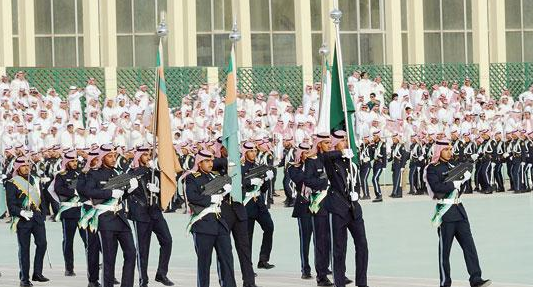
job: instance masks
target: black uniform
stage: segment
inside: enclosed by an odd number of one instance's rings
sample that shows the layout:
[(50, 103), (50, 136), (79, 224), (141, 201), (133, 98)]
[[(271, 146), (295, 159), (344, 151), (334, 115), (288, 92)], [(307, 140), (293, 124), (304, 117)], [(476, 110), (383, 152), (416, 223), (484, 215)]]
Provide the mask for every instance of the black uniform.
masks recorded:
[(423, 147), (420, 143), (416, 143), (411, 146), (410, 154), (409, 171), (409, 176), (410, 190), (409, 194), (420, 194), (421, 186), (421, 178), (420, 174), (423, 173), (424, 163), (424, 151)]
[(372, 151), (371, 144), (362, 143), (360, 150), (361, 150), (360, 163), (359, 181), (361, 185), (363, 199), (370, 198), (369, 191), (368, 179), (371, 169), (371, 163)]
[(504, 182), (502, 172), (502, 166), (506, 159), (505, 159), (504, 155), (506, 152), (505, 142), (501, 140), (496, 140), (496, 143), (494, 157), (494, 161), (495, 165), (494, 170), (494, 179), (496, 186), (496, 192), (503, 192), (505, 191), (504, 186)]
[[(29, 203), (29, 196), (14, 184), (19, 180), (24, 185), (28, 184), (27, 178), (23, 179), (16, 177), (7, 181), (5, 186), (7, 203), (8, 209), (10, 214), (13, 218), (12, 229), (16, 228), (19, 251), (18, 253), (20, 270), (19, 277), (22, 283), (29, 285), (30, 280), (29, 276), (30, 262), (30, 236), (33, 235), (36, 247), (35, 252), (33, 274), (32, 278), (33, 280), (42, 275), (44, 258), (47, 247), (46, 232), (44, 223), (46, 215), (42, 212), (43, 202), (43, 195), (37, 188), (38, 197), (31, 199), (34, 201)], [(28, 221), (20, 215), (24, 210), (33, 212), (33, 216)], [(35, 177), (30, 176), (30, 184), (33, 185), (39, 184)], [(28, 205), (24, 205), (25, 201), (28, 201)]]
[[(232, 200), (231, 195), (226, 195), (221, 205), (221, 213), (232, 235), (235, 242), (235, 247), (239, 260), (242, 275), (243, 285), (245, 286), (255, 286), (255, 276), (251, 256), (251, 249), (248, 232), (248, 218), (246, 210), (243, 204)], [(227, 158), (215, 158), (213, 166), (213, 170), (218, 171), (222, 176), (227, 174), (228, 163)]]
[(73, 275), (74, 263), (73, 244), (76, 231), (78, 229), (79, 234), (85, 244), (86, 239), (85, 230), (78, 228), (78, 221), (80, 220), (81, 210), (81, 204), (77, 195), (76, 190), (77, 181), (79, 173), (75, 170), (67, 170), (69, 171), (60, 172), (55, 179), (54, 189), (60, 200), (60, 218), (63, 228), (63, 254), (65, 262), (65, 270), (66, 274)]
[(373, 149), (373, 158), (374, 160), (372, 170), (373, 168), (373, 174), (372, 181), (376, 199), (382, 199), (382, 194), (381, 187), (379, 183), (380, 176), (387, 163), (386, 146), (383, 141), (378, 141), (380, 142), (375, 143)]
[[(137, 264), (140, 270), (139, 278), (140, 286), (146, 286), (149, 281), (147, 271), (152, 231), (156, 236), (160, 245), (158, 267), (156, 273), (156, 279), (166, 278), (172, 249), (172, 237), (167, 223), (159, 206), (158, 197), (154, 194), (151, 204), (150, 200), (151, 194), (146, 185), (151, 181), (151, 175), (152, 171), (149, 167), (136, 167), (135, 172), (142, 172), (143, 176), (139, 180), (139, 185), (128, 197), (128, 217), (133, 221), (136, 238), (138, 258)], [(155, 178), (159, 178), (159, 172), (156, 170)]]
[[(260, 264), (268, 262), (270, 259), (270, 255), (272, 250), (274, 226), (271, 216), (266, 205), (265, 198), (267, 195), (271, 185), (269, 181), (266, 181), (260, 188), (261, 193), (256, 197), (248, 201), (248, 202), (245, 206), (248, 219), (248, 232), (250, 247), (252, 247), (253, 237), (255, 222), (257, 221), (263, 231), (263, 235), (259, 258), (259, 262)], [(246, 192), (250, 192), (256, 187), (250, 183), (250, 179), (246, 180), (243, 176), (242, 186), (244, 195), (245, 196)], [(242, 176), (246, 174), (250, 169), (257, 166), (255, 163), (246, 161), (241, 167)]]
[[(217, 255), (217, 265), (219, 273), (219, 280), (223, 287), (236, 287), (233, 265), (233, 257), (231, 247), (231, 240), (229, 234), (229, 228), (224, 218), (214, 213), (209, 213), (192, 225), (191, 230), (194, 239), (195, 249), (198, 258), (197, 267), (197, 287), (206, 287), (210, 286), (210, 270), (213, 248), (215, 248)], [(189, 204), (202, 208), (209, 208), (211, 205), (211, 196), (202, 194), (201, 187), (213, 179), (216, 175), (211, 173), (197, 172), (186, 176), (186, 193)]]
[[(463, 250), (468, 272), (470, 275), (470, 282), (471, 286), (476, 286), (482, 281), (481, 276), (481, 271), (475, 245), (473, 239), (466, 211), (462, 203), (452, 205), (442, 218), (442, 222), (438, 229), (439, 241), (439, 258), (440, 286), (451, 286), (450, 267), (449, 258), (453, 240), (455, 237)], [(449, 171), (451, 167), (448, 163), (443, 162), (439, 162), (435, 164), (430, 164), (427, 168), (427, 180), (431, 189), (434, 193), (436, 199), (442, 199), (448, 196), (455, 188), (452, 182), (445, 183), (445, 174)]]
[(391, 196), (394, 197), (402, 197), (402, 186), (401, 182), (402, 178), (402, 172), (405, 166), (407, 158), (407, 154), (404, 145), (400, 143), (396, 143), (392, 145), (392, 149), (390, 161), (392, 161), (392, 168), (393, 188)]
[[(103, 256), (103, 287), (112, 287), (114, 282), (115, 276), (114, 274), (117, 251), (119, 242), (123, 252), (123, 256), (124, 260), (122, 272), (121, 286), (133, 286), (134, 282), (134, 272), (135, 268), (136, 252), (132, 233), (121, 202), (119, 201), (116, 207), (120, 210), (106, 211), (101, 214), (98, 219), (98, 230)], [(87, 178), (85, 191), (87, 196), (93, 199), (95, 205), (108, 203), (109, 201), (113, 201), (112, 194), (112, 190), (102, 189), (109, 179), (117, 175), (117, 172), (113, 169), (102, 167), (100, 169), (92, 171)]]
[(283, 156), (281, 161), (280, 166), (284, 168), (283, 181), (283, 186), (286, 199), (284, 203), (286, 207), (293, 207), (295, 199), (296, 196), (294, 188), (290, 185), (290, 179), (288, 173), (288, 169), (290, 165), (294, 158), (294, 148), (290, 147), (283, 150)]

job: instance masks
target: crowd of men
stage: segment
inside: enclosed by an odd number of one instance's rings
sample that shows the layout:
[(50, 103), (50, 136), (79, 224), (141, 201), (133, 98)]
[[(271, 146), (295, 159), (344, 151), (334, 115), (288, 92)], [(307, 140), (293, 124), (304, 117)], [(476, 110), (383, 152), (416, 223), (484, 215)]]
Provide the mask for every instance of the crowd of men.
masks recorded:
[[(320, 84), (305, 87), (301, 106), (293, 107), (289, 95), (272, 92), (267, 95), (240, 94), (237, 99), (242, 159), (241, 163), (229, 163), (221, 140), (224, 108), (224, 98), (216, 87), (205, 85), (183, 98), (180, 106), (170, 111), (175, 150), (182, 168), (177, 178), (179, 185), (169, 209), (174, 210), (186, 203), (192, 214), (188, 230), (193, 233), (198, 261), (198, 286), (209, 286), (209, 271), (213, 249), (217, 252), (219, 275), (225, 286), (235, 286), (230, 234), (234, 239), (244, 286), (256, 287), (251, 255), (255, 221), (260, 224), (263, 234), (257, 269), (271, 269), (270, 256), (273, 245), (274, 224), (268, 210), (277, 195), (274, 189), (276, 178), (282, 178), (286, 206), (294, 209), (293, 216), (298, 220), (302, 280), (312, 278), (308, 257), (310, 241), (313, 236), (317, 286), (344, 286), (352, 281), (345, 276), (347, 230), (352, 236), (356, 246), (356, 286), (367, 286), (368, 253), (360, 200), (370, 199), (369, 177), (372, 171), (373, 202), (383, 201), (380, 176), (390, 162), (393, 178), (391, 197), (402, 198), (405, 179), (408, 175), (411, 195), (429, 193), (423, 171), (433, 158), (436, 142), (450, 140), (453, 147), (450, 163), (472, 162), (475, 166), (474, 186), (470, 179), (461, 182), (460, 193), (505, 191), (502, 167), (506, 165), (511, 190), (518, 193), (530, 191), (532, 187), (533, 145), (533, 122), (531, 118), (533, 87), (514, 100), (506, 90), (498, 98), (487, 95), (483, 89), (475, 90), (467, 78), (463, 84), (443, 82), (428, 89), (424, 83), (405, 84), (385, 104), (385, 91), (379, 77), (371, 80), (366, 72), (354, 72), (346, 82), (355, 106), (357, 148), (349, 149), (345, 132), (317, 133), (316, 126), (320, 112)], [(45, 95), (28, 85), (23, 72), (19, 72), (14, 80), (2, 77), (0, 117), (3, 185), (6, 190), (8, 211), (12, 218), (12, 230), (18, 233), (21, 286), (31, 286), (29, 274), (29, 246), (31, 233), (37, 246), (32, 281), (47, 281), (42, 272), (46, 242), (44, 222), (48, 214), (63, 224), (65, 276), (74, 276), (73, 241), (77, 229), (87, 249), (89, 286), (99, 286), (100, 274), (104, 286), (113, 286), (115, 259), (119, 243), (124, 253), (124, 263), (121, 286), (133, 286), (135, 260), (140, 261), (140, 286), (148, 285), (147, 266), (151, 234), (155, 232), (161, 248), (155, 280), (169, 286), (174, 283), (166, 276), (173, 241), (159, 204), (157, 158), (153, 159), (151, 125), (153, 102), (145, 84), (131, 98), (123, 87), (113, 98), (103, 96), (94, 79), (89, 79), (85, 88), (71, 87), (68, 95), (62, 97), (50, 88)], [(217, 194), (204, 194), (206, 184), (228, 173), (228, 169), (240, 164), (243, 176), (261, 166), (272, 168), (254, 177), (242, 177), (243, 204), (230, 198), (231, 185), (225, 183)], [(105, 188), (108, 181), (122, 174), (131, 174), (127, 183), (119, 188)], [(102, 271), (99, 270), (99, 250), (103, 257)], [(332, 273), (334, 283), (327, 278)]]

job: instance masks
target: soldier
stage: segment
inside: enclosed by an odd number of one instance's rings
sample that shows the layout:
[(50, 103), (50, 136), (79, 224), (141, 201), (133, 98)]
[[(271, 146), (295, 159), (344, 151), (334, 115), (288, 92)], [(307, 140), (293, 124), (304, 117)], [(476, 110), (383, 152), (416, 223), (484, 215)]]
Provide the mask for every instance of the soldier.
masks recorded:
[(393, 188), (392, 193), (389, 197), (396, 198), (402, 198), (402, 188), (401, 181), (402, 175), (406, 162), (407, 157), (404, 145), (400, 141), (397, 133), (392, 135), (393, 144), (391, 150), (391, 156), (390, 161), (392, 161), (393, 183)]
[[(210, 286), (210, 268), (213, 248), (215, 248), (217, 255), (217, 265), (219, 268), (219, 280), (224, 287), (236, 287), (233, 265), (233, 257), (231, 247), (231, 240), (229, 234), (229, 229), (224, 218), (220, 216), (220, 206), (224, 196), (220, 194), (208, 195), (202, 194), (202, 186), (214, 179), (217, 175), (212, 173), (213, 161), (213, 154), (206, 150), (200, 150), (195, 158), (195, 165), (186, 177), (186, 191), (188, 203), (194, 212), (188, 227), (193, 235), (195, 248), (198, 259), (197, 266), (197, 287), (206, 287)], [(232, 186), (228, 184), (224, 186), (224, 191), (229, 192)]]
[[(463, 141), (462, 150), (459, 151), (460, 157), (459, 156), (460, 162), (462, 162), (473, 161), (476, 156), (474, 156), (474, 155), (476, 151), (476, 145), (472, 140), (471, 142), (470, 133), (467, 132), (463, 134)], [(471, 180), (470, 178), (463, 182), (463, 183), (461, 187), (461, 193), (469, 194), (473, 193)]]
[[(166, 221), (158, 204), (159, 200), (160, 189), (156, 184), (151, 182), (151, 175), (154, 168), (154, 164), (150, 159), (150, 147), (138, 147), (135, 153), (131, 165), (131, 171), (137, 174), (142, 174), (139, 185), (131, 194), (128, 198), (129, 217), (133, 222), (136, 236), (139, 273), (139, 285), (142, 287), (148, 286), (148, 276), (147, 271), (150, 246), (152, 231), (156, 235), (160, 246), (160, 250), (158, 266), (155, 277), (155, 281), (161, 283), (166, 286), (172, 286), (175, 284), (167, 277), (169, 261), (171, 256), (172, 246), (172, 238)], [(155, 179), (159, 178), (159, 171), (155, 170)]]
[(7, 204), (9, 212), (13, 219), (11, 226), (11, 230), (17, 233), (17, 237), (19, 250), (19, 264), (20, 268), (19, 277), (21, 287), (28, 287), (33, 285), (29, 278), (30, 260), (30, 236), (33, 235), (36, 247), (35, 254), (32, 281), (43, 282), (50, 280), (42, 275), (44, 257), (47, 247), (45, 224), (45, 216), (42, 211), (42, 200), (43, 196), (39, 188), (39, 179), (30, 174), (31, 169), (29, 159), (24, 156), (18, 156), (13, 165), (13, 171), (12, 178), (5, 183)]
[(304, 185), (311, 189), (310, 202), (310, 209), (312, 216), (314, 231), (315, 259), (315, 267), (317, 274), (316, 278), (318, 286), (334, 286), (327, 276), (329, 273), (328, 267), (330, 262), (331, 242), (329, 218), (329, 213), (326, 206), (328, 194), (329, 183), (324, 164), (324, 160), (325, 154), (331, 150), (331, 142), (330, 135), (326, 133), (318, 133), (316, 137), (312, 152), (306, 159), (304, 166)]
[[(105, 184), (113, 177), (118, 176), (117, 172), (114, 168), (116, 165), (116, 150), (113, 145), (101, 145), (99, 158), (101, 165), (99, 169), (92, 171), (86, 180), (85, 194), (93, 200), (94, 207), (97, 211), (98, 224), (97, 228), (103, 255), (103, 287), (112, 287), (115, 280), (114, 274), (116, 257), (118, 245), (120, 243), (123, 253), (124, 260), (122, 272), (122, 286), (133, 286), (135, 265), (135, 249), (133, 237), (130, 226), (123, 209), (122, 198), (124, 194), (124, 190), (120, 189), (104, 189)], [(132, 178), (124, 189), (129, 194), (139, 186), (137, 180)]]
[(494, 155), (496, 152), (496, 142), (491, 138), (489, 134), (489, 130), (481, 130), (481, 136), (484, 141), (482, 145), (481, 161), (480, 170), (481, 174), (480, 179), (481, 193), (489, 194), (493, 192), (492, 187), (492, 180), (494, 177), (494, 172), (493, 170), (494, 166), (493, 161), (495, 156)]
[(246, 208), (248, 220), (248, 233), (250, 246), (252, 246), (255, 222), (257, 221), (263, 230), (263, 235), (257, 268), (262, 269), (270, 269), (276, 266), (269, 263), (273, 240), (274, 224), (270, 214), (266, 205), (265, 197), (271, 181), (274, 175), (272, 171), (268, 170), (265, 179), (257, 178), (246, 179), (245, 176), (251, 169), (258, 166), (256, 162), (257, 151), (254, 142), (245, 142), (242, 147), (242, 153), (244, 162), (242, 163), (241, 170), (243, 177), (242, 183), (243, 187), (243, 192), (245, 196), (243, 204)]
[(296, 149), (293, 161), (287, 164), (287, 172), (286, 176), (289, 180), (289, 183), (296, 192), (292, 217), (297, 219), (298, 223), (300, 243), (301, 275), (301, 279), (312, 279), (311, 272), (311, 268), (309, 262), (309, 252), (311, 237), (313, 233), (313, 226), (311, 214), (309, 209), (310, 199), (310, 189), (304, 185), (304, 168), (305, 161), (311, 150), (311, 146), (306, 143), (301, 143)]
[(416, 134), (411, 137), (411, 142), (409, 166), (409, 176), (410, 190), (408, 194), (415, 195), (420, 194), (421, 183), (420, 182), (420, 175), (424, 167), (423, 164), (424, 157), (423, 156), (423, 147), (419, 140), (419, 138)]
[[(256, 146), (258, 150), (257, 156), (257, 160), (258, 165), (265, 165), (273, 167), (274, 163), (274, 157), (270, 143), (269, 139), (263, 139), (258, 141)], [(274, 190), (274, 184), (276, 180), (276, 171), (274, 168), (273, 175), (273, 179), (269, 180), (267, 184), (262, 192), (265, 193), (265, 199), (267, 202), (267, 207), (274, 203), (273, 198), (279, 196)]]
[(514, 193), (522, 193), (524, 189), (524, 183), (522, 173), (523, 168), (525, 164), (522, 158), (524, 154), (524, 144), (521, 138), (518, 137), (518, 132), (516, 131), (512, 133), (513, 142), (512, 146), (511, 167), (511, 172), (513, 180), (514, 188)]
[(449, 258), (453, 240), (457, 239), (463, 251), (468, 272), (470, 276), (470, 285), (473, 287), (486, 287), (490, 285), (491, 281), (482, 279), (476, 248), (473, 239), (468, 218), (464, 207), (461, 202), (459, 188), (471, 176), (470, 172), (466, 172), (462, 180), (450, 182), (445, 182), (445, 175), (451, 168), (449, 161), (452, 155), (450, 142), (440, 141), (436, 144), (431, 162), (426, 169), (426, 179), (430, 196), (437, 201), (437, 210), (432, 220), (433, 224), (438, 227), (439, 243), (439, 260), (440, 286), (451, 286), (450, 267)]
[(285, 207), (294, 207), (295, 195), (296, 197), (295, 190), (290, 185), (290, 178), (288, 172), (288, 168), (291, 164), (293, 162), (295, 150), (294, 148), (293, 137), (290, 137), (283, 140), (283, 156), (280, 164), (283, 168), (284, 172), (283, 181), (283, 186), (286, 198), (284, 202)]
[(83, 241), (87, 239), (83, 229), (78, 228), (78, 222), (80, 218), (82, 204), (77, 193), (76, 188), (79, 173), (78, 166), (77, 155), (75, 151), (71, 151), (64, 154), (61, 164), (61, 171), (56, 175), (54, 183), (54, 190), (58, 196), (60, 201), (60, 208), (58, 213), (56, 216), (56, 220), (61, 220), (63, 228), (63, 253), (65, 264), (65, 276), (75, 276), (74, 267), (74, 259), (73, 248), (74, 238), (77, 228)]
[(496, 192), (505, 192), (502, 170), (503, 163), (505, 162), (505, 154), (506, 152), (505, 147), (505, 143), (502, 139), (502, 131), (496, 131), (494, 135), (495, 144), (494, 163), (495, 163), (494, 170), (494, 181), (496, 185)]
[(371, 156), (370, 152), (372, 151), (372, 142), (370, 142), (368, 136), (364, 136), (360, 148), (361, 153), (360, 160), (360, 170), (359, 175), (360, 179), (359, 181), (361, 185), (362, 189), (362, 195), (361, 199), (364, 200), (370, 199), (369, 190), (368, 179), (371, 169)]
[(333, 274), (335, 286), (339, 287), (343, 287), (352, 283), (345, 275), (346, 267), (347, 232), (349, 230), (355, 244), (356, 254), (355, 258), (356, 264), (356, 285), (361, 287), (367, 285), (368, 249), (364, 223), (361, 206), (358, 201), (359, 197), (352, 185), (355, 185), (356, 174), (350, 174), (350, 172), (355, 172), (354, 168), (350, 168), (351, 160), (353, 153), (348, 147), (346, 132), (342, 131), (335, 131), (332, 135), (332, 144), (334, 151), (330, 152), (325, 159), (325, 166), (331, 185), (329, 195), (331, 215), (331, 224), (333, 239)]
[(375, 199), (371, 202), (382, 202), (382, 194), (381, 187), (379, 183), (379, 179), (383, 169), (386, 168), (387, 161), (386, 146), (385, 142), (381, 139), (379, 130), (376, 130), (373, 134), (373, 147), (372, 149), (373, 165), (372, 169), (373, 173), (372, 181), (375, 194)]

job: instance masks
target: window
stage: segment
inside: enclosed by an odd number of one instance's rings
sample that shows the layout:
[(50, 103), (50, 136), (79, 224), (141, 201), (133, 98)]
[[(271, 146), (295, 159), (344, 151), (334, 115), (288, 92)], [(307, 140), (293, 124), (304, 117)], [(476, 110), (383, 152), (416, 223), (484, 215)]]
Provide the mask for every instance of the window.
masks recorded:
[[(149, 1), (143, 0), (116, 0), (117, 47), (118, 59), (118, 66), (134, 66), (151, 67), (155, 66), (156, 61), (155, 57), (157, 52), (159, 39), (156, 34), (156, 29), (160, 19), (161, 12), (166, 11), (167, 4), (167, 0), (153, 0)], [(164, 41), (164, 54), (167, 54), (167, 45)], [(168, 63), (168, 57), (164, 56), (165, 63)]]
[(231, 49), (231, 43), (229, 39), (229, 33), (231, 32), (233, 23), (232, 14), (232, 0), (196, 0), (196, 5), (197, 47), (197, 66), (213, 66), (226, 67), (228, 64), (228, 60)]
[(533, 1), (527, 0), (506, 0), (505, 3), (506, 25), (506, 34), (507, 62), (529, 62), (533, 61), (533, 51), (529, 48), (533, 43), (533, 18), (529, 15), (533, 8)]
[(383, 0), (339, 0), (339, 8), (343, 14), (340, 25), (341, 42), (344, 62), (349, 65), (374, 64), (383, 64), (385, 61), (385, 51), (384, 47), (385, 41), (385, 33), (384, 10)]
[(408, 26), (409, 12), (407, 8), (407, 0), (401, 0), (401, 23), (402, 45), (402, 60), (403, 64), (408, 64), (409, 62), (409, 54), (408, 33)]
[(310, 0), (311, 10), (311, 27), (312, 47), (313, 65), (321, 65), (322, 61), (320, 54), (318, 52), (323, 43), (322, 32), (322, 11), (321, 0)]
[[(73, 67), (78, 66), (83, 66), (83, 25), (82, 0), (34, 0), (35, 20), (35, 32), (36, 62), (37, 66)], [(14, 29), (14, 47), (18, 48), (18, 30)], [(13, 56), (18, 59), (18, 52)], [(12, 9), (17, 9), (15, 3)], [(12, 20), (16, 23), (17, 17)]]
[(13, 65), (15, 66), (19, 66), (19, 47), (18, 42), (19, 44), (18, 31), (18, 0), (11, 0), (12, 4), (12, 22), (13, 44)]
[(473, 59), (472, 54), (472, 26), (471, 12), (472, 14), (471, 0), (423, 0), (424, 10), (424, 29), (425, 51), (425, 61), (428, 63), (437, 63), (456, 62), (471, 63)]
[(282, 0), (250, 0), (251, 35), (252, 49), (252, 61), (253, 65), (296, 65), (295, 12), (294, 1)]

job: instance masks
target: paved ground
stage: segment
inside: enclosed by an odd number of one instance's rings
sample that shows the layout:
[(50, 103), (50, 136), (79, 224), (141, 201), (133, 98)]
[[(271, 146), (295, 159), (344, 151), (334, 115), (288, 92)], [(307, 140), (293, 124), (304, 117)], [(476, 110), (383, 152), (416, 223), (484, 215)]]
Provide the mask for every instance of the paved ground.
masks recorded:
[[(437, 241), (436, 230), (428, 223), (434, 205), (425, 197), (407, 197), (399, 200), (385, 200), (381, 205), (363, 201), (363, 208), (370, 250), (369, 277), (369, 286), (392, 287), (438, 286)], [(484, 276), (492, 279), (496, 287), (514, 287), (533, 286), (533, 194), (496, 194), (491, 196), (479, 195), (467, 196), (464, 200), (471, 222), (474, 238), (476, 242)], [(305, 286), (316, 286), (313, 280), (305, 281), (299, 279), (298, 229), (295, 220), (290, 217), (290, 210), (278, 204), (271, 210), (275, 223), (274, 248), (271, 261), (277, 267), (268, 271), (258, 270), (257, 284), (264, 287), (284, 286), (288, 287)], [(173, 252), (169, 277), (181, 286), (194, 286), (196, 281), (195, 274), (195, 256), (191, 237), (185, 235), (186, 216), (181, 214), (168, 214), (167, 218), (174, 238)], [(47, 223), (47, 234), (49, 245), (49, 253), (53, 268), (45, 267), (44, 274), (53, 280), (49, 283), (34, 285), (60, 287), (86, 286), (85, 269), (85, 259), (80, 239), (76, 239), (75, 257), (77, 277), (69, 278), (63, 277), (63, 263), (61, 251), (61, 225), (57, 223)], [(0, 222), (0, 286), (18, 286), (18, 267), (16, 237), (8, 231), (8, 225)], [(468, 277), (460, 249), (456, 243), (452, 251), (452, 276), (455, 286), (468, 286)], [(157, 243), (153, 242), (150, 264), (151, 269), (157, 265)], [(348, 276), (353, 279), (354, 269), (354, 259), (347, 260)], [(253, 258), (257, 260), (258, 240), (255, 241)], [(218, 286), (214, 272), (211, 286)], [(350, 247), (348, 258), (353, 258), (353, 247)], [(240, 273), (236, 270), (236, 277), (240, 286)], [(255, 238), (261, 238), (259, 232), (257, 227)], [(154, 283), (150, 286), (163, 286)], [(214, 265), (211, 271), (216, 272)], [(117, 276), (120, 269), (118, 265)]]

